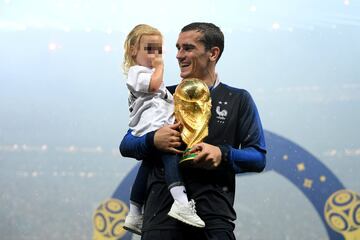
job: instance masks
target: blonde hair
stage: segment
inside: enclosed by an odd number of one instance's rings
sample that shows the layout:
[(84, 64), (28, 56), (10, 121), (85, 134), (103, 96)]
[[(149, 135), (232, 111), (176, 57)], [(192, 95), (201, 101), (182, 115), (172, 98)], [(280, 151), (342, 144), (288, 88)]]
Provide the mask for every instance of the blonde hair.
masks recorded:
[(161, 32), (157, 29), (149, 25), (145, 24), (139, 24), (133, 28), (127, 36), (127, 37), (124, 44), (124, 53), (123, 70), (126, 75), (130, 67), (136, 65), (135, 59), (132, 55), (132, 48), (136, 47), (138, 48), (142, 36), (145, 35), (159, 35), (162, 39), (162, 35)]

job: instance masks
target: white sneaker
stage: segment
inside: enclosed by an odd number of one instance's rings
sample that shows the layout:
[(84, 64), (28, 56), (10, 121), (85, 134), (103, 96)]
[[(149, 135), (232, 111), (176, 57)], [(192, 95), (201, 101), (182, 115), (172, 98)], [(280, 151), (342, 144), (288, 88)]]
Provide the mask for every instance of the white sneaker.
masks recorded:
[(175, 200), (169, 212), (168, 211), (168, 215), (180, 221), (185, 223), (196, 227), (202, 228), (206, 227), (204, 222), (196, 213), (195, 205), (195, 201), (193, 200), (192, 200), (185, 204), (182, 204)]
[(141, 235), (141, 231), (143, 222), (143, 215), (128, 215), (125, 219), (125, 224), (124, 222), (123, 228), (131, 232), (136, 234)]

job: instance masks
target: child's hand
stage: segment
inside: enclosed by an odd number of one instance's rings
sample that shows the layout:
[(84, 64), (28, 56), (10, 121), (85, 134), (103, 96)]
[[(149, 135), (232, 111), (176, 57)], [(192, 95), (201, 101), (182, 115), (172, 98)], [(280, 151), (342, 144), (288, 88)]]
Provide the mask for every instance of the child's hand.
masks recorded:
[(163, 81), (163, 75), (164, 67), (161, 52), (160, 50), (156, 49), (155, 51), (148, 55), (151, 61), (152, 66), (154, 69), (154, 71), (151, 77), (150, 83), (149, 86), (149, 92), (155, 92), (159, 90), (161, 85)]
[(159, 54), (158, 51), (155, 51), (154, 55), (153, 53), (151, 57), (152, 65), (155, 69), (156, 68), (163, 65), (163, 63), (162, 54)]

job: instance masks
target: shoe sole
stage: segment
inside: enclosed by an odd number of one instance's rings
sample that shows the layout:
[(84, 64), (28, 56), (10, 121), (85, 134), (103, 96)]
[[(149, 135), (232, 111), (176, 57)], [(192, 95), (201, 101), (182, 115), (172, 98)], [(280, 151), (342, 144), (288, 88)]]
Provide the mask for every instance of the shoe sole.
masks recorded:
[(128, 231), (134, 233), (138, 235), (141, 235), (141, 230), (137, 229), (136, 228), (132, 226), (128, 226), (124, 225), (123, 228)]
[(183, 218), (179, 215), (175, 213), (169, 212), (168, 214), (169, 216), (178, 220), (189, 225), (200, 228), (204, 228), (206, 226), (204, 225), (196, 224), (189, 221)]

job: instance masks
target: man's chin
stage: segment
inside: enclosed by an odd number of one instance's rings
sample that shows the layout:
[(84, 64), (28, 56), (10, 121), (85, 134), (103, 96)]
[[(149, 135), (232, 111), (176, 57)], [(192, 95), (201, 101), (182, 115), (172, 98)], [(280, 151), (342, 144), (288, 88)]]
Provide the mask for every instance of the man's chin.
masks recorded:
[(184, 73), (182, 72), (181, 71), (180, 76), (182, 79), (189, 78), (190, 74), (185, 72)]
[(197, 78), (197, 74), (191, 71), (183, 71), (185, 72), (180, 72), (180, 74), (181, 78), (185, 79), (186, 78)]

